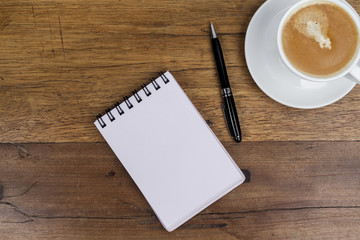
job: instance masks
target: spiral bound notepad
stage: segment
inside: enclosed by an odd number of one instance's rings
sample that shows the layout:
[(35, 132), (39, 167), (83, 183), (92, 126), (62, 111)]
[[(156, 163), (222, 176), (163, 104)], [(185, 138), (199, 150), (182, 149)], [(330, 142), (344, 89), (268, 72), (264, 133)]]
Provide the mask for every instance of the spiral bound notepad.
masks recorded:
[(243, 182), (245, 177), (186, 95), (170, 72), (160, 74), (157, 79), (152, 79), (149, 84), (145, 85), (138, 91), (133, 91), (132, 97), (125, 97), (123, 103), (116, 103), (113, 109), (107, 109), (105, 115), (99, 115), (94, 123), (147, 200), (162, 224), (168, 231), (172, 231)]

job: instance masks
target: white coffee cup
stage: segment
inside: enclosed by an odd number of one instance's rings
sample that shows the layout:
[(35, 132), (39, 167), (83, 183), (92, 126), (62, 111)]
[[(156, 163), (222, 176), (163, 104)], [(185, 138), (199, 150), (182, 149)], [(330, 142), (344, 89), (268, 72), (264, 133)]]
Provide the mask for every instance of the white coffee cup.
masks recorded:
[[(277, 43), (280, 54), (282, 59), (288, 68), (297, 75), (303, 79), (312, 81), (321, 82), (336, 80), (340, 78), (345, 77), (359, 84), (360, 84), (360, 68), (358, 64), (360, 59), (360, 52), (359, 48), (360, 44), (359, 43), (356, 55), (348, 66), (337, 74), (326, 77), (317, 77), (306, 74), (298, 70), (290, 63), (285, 54), (283, 49), (282, 42), (282, 31), (287, 19), (289, 18), (291, 14), (303, 5), (306, 5), (318, 2), (329, 2), (335, 4), (340, 7), (348, 13), (351, 17), (356, 25), (359, 35), (360, 40), (360, 23), (359, 16), (355, 10), (351, 6), (351, 5), (343, 1), (337, 0), (301, 0), (289, 8), (284, 15), (281, 20), (278, 28), (277, 39)], [(352, 76), (353, 78), (349, 77)]]

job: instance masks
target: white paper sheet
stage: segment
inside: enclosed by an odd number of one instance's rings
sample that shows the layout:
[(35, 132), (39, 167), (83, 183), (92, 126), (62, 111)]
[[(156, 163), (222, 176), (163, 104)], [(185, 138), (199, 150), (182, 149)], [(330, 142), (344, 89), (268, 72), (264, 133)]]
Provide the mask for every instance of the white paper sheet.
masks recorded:
[(107, 127), (102, 128), (98, 121), (94, 121), (96, 126), (135, 182), (149, 203), (164, 227), (169, 231), (173, 230), (243, 182), (245, 178), (242, 173), (171, 74), (166, 71), (165, 76), (170, 80), (166, 85), (160, 77), (155, 81), (162, 87), (157, 91), (151, 83), (146, 85), (152, 94), (147, 97), (142, 89), (138, 93), (142, 100), (139, 104), (133, 96), (128, 99), (135, 106), (129, 110), (124, 102), (119, 105), (125, 112), (121, 117), (115, 108), (111, 112), (116, 119), (111, 122), (106, 114), (102, 118)]

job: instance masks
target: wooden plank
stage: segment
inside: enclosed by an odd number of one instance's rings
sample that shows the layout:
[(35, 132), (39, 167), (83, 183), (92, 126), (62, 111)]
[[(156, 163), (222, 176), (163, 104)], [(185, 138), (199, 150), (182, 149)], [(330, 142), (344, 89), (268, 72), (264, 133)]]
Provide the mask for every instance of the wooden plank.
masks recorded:
[(192, 219), (173, 233), (167, 233), (162, 227), (142, 195), (106, 143), (20, 144), (0, 144), (0, 231), (1, 239), (96, 239), (191, 239), (267, 239), (271, 238), (282, 239), (342, 239), (357, 239), (360, 233), (358, 226), (360, 219), (360, 151), (360, 142), (246, 142), (239, 144), (227, 144), (226, 148), (240, 167), (251, 172), (251, 180), (237, 188)]
[[(209, 22), (213, 21), (221, 39), (230, 78), (238, 107), (245, 141), (259, 141), (360, 140), (360, 105), (356, 104), (360, 99), (360, 88), (356, 87), (350, 94), (336, 104), (318, 110), (296, 110), (281, 105), (268, 98), (254, 83), (246, 67), (243, 48), (246, 28), (253, 14), (263, 1), (246, 0), (242, 1), (201, 1), (147, 1), (146, 3), (128, 0), (122, 1), (44, 1), (15, 1), (3, 0), (0, 6), (0, 85), (0, 111), (3, 115), (0, 125), (0, 142), (98, 142), (103, 140), (92, 124), (96, 115), (155, 75), (157, 71), (167, 69), (171, 70), (195, 105), (210, 124), (221, 141), (231, 143), (220, 108), (221, 98), (209, 37)], [(353, 6), (360, 10), (360, 3), (352, 1)]]

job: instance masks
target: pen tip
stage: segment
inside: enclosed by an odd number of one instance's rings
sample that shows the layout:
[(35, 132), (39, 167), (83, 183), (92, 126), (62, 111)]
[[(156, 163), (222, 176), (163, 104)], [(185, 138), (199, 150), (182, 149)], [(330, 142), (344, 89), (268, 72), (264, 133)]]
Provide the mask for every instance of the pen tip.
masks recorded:
[(241, 140), (241, 136), (236, 136), (235, 139), (236, 142), (241, 142), (242, 138)]
[(212, 36), (212, 38), (217, 38), (215, 30), (213, 25), (211, 21), (210, 23)]

